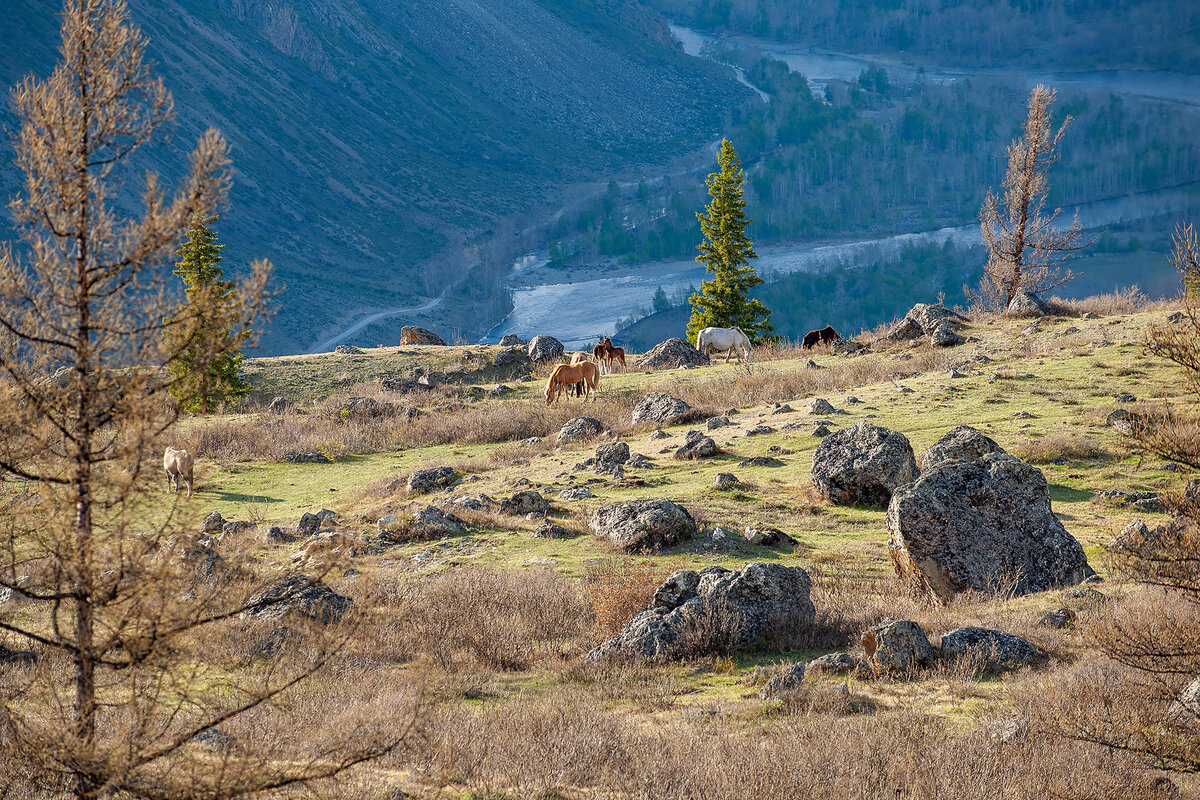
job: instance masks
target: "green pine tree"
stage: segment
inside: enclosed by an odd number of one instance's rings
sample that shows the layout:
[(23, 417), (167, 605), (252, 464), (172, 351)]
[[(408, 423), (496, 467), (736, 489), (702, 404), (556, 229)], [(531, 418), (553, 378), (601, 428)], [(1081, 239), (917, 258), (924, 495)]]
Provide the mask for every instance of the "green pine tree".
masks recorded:
[(757, 257), (752, 242), (746, 237), (745, 230), (750, 221), (745, 215), (744, 185), (745, 179), (739, 158), (731, 142), (723, 138), (718, 159), (720, 171), (709, 175), (706, 184), (712, 199), (704, 213), (697, 213), (704, 239), (699, 246), (700, 253), (695, 259), (704, 263), (713, 277), (702, 282), (700, 291), (689, 298), (692, 310), (687, 330), (688, 341), (693, 341), (700, 330), (706, 327), (739, 327), (755, 344), (763, 341), (773, 329), (770, 319), (770, 311), (758, 300), (749, 298), (749, 291), (763, 282), (748, 260)]
[(182, 279), (185, 286), (186, 302), (175, 325), (168, 328), (166, 337), (187, 337), (176, 358), (168, 366), (172, 379), (172, 393), (184, 409), (208, 413), (220, 403), (239, 400), (249, 392), (251, 387), (238, 373), (243, 359), (240, 347), (252, 335), (249, 330), (235, 334), (227, 322), (237, 315), (240, 303), (234, 283), (223, 279), (220, 250), (225, 246), (216, 242), (217, 236), (212, 227), (218, 217), (194, 217), (186, 233), (186, 239), (177, 252), (178, 259), (174, 273)]

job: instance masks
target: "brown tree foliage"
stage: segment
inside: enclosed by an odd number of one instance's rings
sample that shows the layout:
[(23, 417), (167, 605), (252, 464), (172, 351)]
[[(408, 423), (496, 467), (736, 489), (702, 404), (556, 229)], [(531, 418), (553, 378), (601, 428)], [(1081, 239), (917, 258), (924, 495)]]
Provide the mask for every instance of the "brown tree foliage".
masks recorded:
[(1195, 229), (1189, 223), (1178, 225), (1173, 237), (1174, 246), (1170, 259), (1179, 273), (1183, 288), (1182, 296), (1183, 308), (1169, 323), (1154, 326), (1149, 332), (1144, 346), (1147, 352), (1169, 360), (1180, 366), (1190, 391), (1200, 394), (1200, 246)]
[(1057, 92), (1039, 84), (1032, 90), (1028, 102), (1028, 114), (1019, 139), (1013, 141), (1008, 148), (1008, 167), (1001, 195), (990, 190), (980, 211), (981, 234), (990, 254), (978, 290), (965, 290), (970, 299), (991, 310), (1004, 310), (1020, 287), (1037, 294), (1061, 286), (1074, 278), (1075, 274), (1061, 266), (1072, 253), (1090, 246), (1093, 240), (1086, 240), (1077, 215), (1066, 229), (1055, 227), (1062, 209), (1047, 213), (1045, 205), (1049, 189), (1047, 173), (1059, 158), (1059, 144), (1071, 120), (1068, 115), (1056, 131), (1051, 123), (1050, 110)]
[[(165, 141), (164, 127), (172, 118), (172, 97), (146, 66), (144, 37), (130, 24), (123, 0), (65, 0), (59, 63), (47, 79), (28, 78), (12, 91), (21, 128), (15, 142), (17, 165), (25, 175), (22, 193), (10, 204), (23, 244), (0, 250), (0, 473), (7, 476), (0, 493), (0, 795), (59, 797), (223, 798), (320, 779), (391, 748), (402, 734), (364, 725), (355, 748), (289, 751), (287, 736), (257, 748), (224, 747), (208, 729), (250, 715), (270, 729), (270, 708), (327, 662), (336, 639), (268, 660), (263, 668), (241, 672), (211, 656), (239, 626), (239, 616), (270, 604), (252, 597), (257, 585), (214, 547), (181, 532), (183, 511), (161, 501), (158, 465), (175, 419), (167, 367), (186, 349), (221, 341), (201, 335), (189, 314), (168, 291), (169, 261), (191, 216), (213, 213), (230, 185), (229, 148), (215, 129), (201, 136), (179, 188), (168, 192), (153, 173), (144, 175), (139, 216), (124, 212), (137, 201), (127, 191), (139, 176), (131, 160), (144, 146)], [(259, 261), (219, 323), (234, 331), (248, 330), (263, 296), (270, 265)], [(217, 347), (202, 347), (201, 366), (225, 354)], [(195, 335), (163, 336), (175, 328)]]

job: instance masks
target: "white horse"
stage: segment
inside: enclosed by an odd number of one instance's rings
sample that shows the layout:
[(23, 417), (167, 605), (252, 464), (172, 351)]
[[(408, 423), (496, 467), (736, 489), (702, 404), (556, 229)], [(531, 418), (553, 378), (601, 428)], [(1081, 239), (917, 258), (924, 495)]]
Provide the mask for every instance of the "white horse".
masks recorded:
[(699, 331), (696, 342), (696, 348), (702, 353), (706, 354), (710, 351), (725, 352), (726, 356), (725, 362), (728, 363), (731, 355), (736, 352), (739, 363), (745, 358), (749, 357), (752, 347), (749, 339), (740, 328), (723, 328), (709, 327)]

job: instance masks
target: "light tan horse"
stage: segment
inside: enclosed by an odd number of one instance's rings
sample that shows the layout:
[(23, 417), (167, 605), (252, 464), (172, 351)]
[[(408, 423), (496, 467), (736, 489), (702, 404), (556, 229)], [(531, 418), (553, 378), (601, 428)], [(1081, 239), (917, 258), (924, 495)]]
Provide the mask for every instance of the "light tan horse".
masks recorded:
[(584, 400), (586, 401), (588, 393), (596, 393), (600, 374), (599, 369), (595, 363), (586, 360), (576, 364), (561, 364), (554, 369), (548, 380), (545, 391), (545, 397), (548, 405), (553, 404), (563, 392), (569, 392), (572, 386), (580, 382), (584, 383)]

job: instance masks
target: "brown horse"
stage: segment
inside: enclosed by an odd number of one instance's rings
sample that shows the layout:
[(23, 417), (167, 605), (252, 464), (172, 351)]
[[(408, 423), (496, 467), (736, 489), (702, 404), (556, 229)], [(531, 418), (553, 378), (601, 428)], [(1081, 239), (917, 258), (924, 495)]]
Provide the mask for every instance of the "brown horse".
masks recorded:
[(619, 362), (623, 370), (627, 366), (625, 356), (625, 352), (624, 348), (614, 346), (610, 337), (605, 336), (593, 349), (593, 354), (601, 364), (606, 366), (610, 372), (614, 362)]
[(842, 338), (832, 326), (826, 326), (825, 328), (808, 332), (804, 337), (802, 343), (802, 349), (810, 349), (818, 345), (833, 343), (838, 341)]
[(581, 363), (571, 365), (561, 364), (554, 369), (548, 380), (545, 391), (545, 397), (548, 405), (553, 404), (563, 392), (569, 392), (576, 383), (584, 383), (585, 401), (588, 392), (595, 394), (597, 390), (600, 373), (596, 363), (585, 361)]

